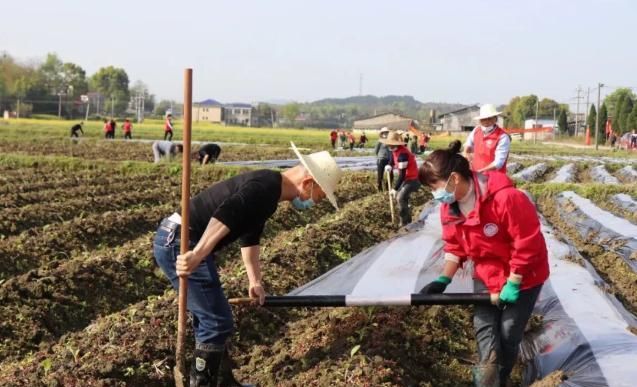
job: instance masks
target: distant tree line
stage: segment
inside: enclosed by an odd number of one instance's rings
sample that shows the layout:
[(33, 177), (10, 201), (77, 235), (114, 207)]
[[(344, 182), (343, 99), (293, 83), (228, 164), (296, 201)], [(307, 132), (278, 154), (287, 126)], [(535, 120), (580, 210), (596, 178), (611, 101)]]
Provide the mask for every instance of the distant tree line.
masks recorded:
[[(9, 110), (24, 116), (35, 114), (60, 115), (64, 117), (72, 117), (83, 116), (88, 108), (91, 115), (112, 115), (119, 116), (136, 109), (136, 103), (143, 98), (144, 111), (151, 112), (155, 109), (155, 97), (149, 91), (147, 86), (141, 81), (136, 82), (133, 86), (129, 86), (129, 77), (124, 69), (108, 66), (99, 69), (89, 77), (80, 65), (70, 62), (64, 62), (57, 54), (49, 53), (43, 61), (32, 63), (21, 63), (5, 52), (0, 55), (0, 111)], [(82, 100), (81, 96), (89, 96), (88, 103)]]

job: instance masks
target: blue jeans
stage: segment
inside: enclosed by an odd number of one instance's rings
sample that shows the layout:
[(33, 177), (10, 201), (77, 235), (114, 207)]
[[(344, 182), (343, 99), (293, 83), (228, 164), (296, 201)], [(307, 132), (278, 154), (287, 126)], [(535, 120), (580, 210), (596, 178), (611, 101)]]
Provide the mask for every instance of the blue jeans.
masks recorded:
[[(193, 327), (197, 349), (212, 351), (224, 350), (226, 340), (233, 334), (233, 320), (230, 307), (222, 289), (213, 254), (203, 260), (197, 269), (192, 272), (188, 279), (188, 296), (187, 307), (193, 317)], [(179, 292), (179, 278), (176, 273), (176, 259), (180, 252), (180, 241), (179, 228), (172, 230), (161, 225), (157, 231), (154, 239), (153, 248), (156, 261), (175, 289)], [(196, 245), (197, 241), (190, 241), (189, 248), (191, 249)]]

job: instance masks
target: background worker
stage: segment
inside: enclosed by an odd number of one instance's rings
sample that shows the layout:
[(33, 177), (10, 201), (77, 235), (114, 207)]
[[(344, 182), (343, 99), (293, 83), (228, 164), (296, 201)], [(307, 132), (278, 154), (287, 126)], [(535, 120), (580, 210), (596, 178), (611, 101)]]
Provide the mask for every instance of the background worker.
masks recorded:
[(431, 133), (426, 135), (423, 131), (421, 134), (422, 135), (418, 137), (419, 149), (419, 153), (421, 153), (421, 154), (425, 152), (428, 146), (428, 142), (430, 141), (431, 137)]
[[(389, 129), (387, 127), (383, 127), (379, 132), (379, 140), (375, 147), (375, 154), (377, 158), (377, 188), (379, 192), (383, 191), (385, 186), (384, 179), (385, 167), (389, 164), (391, 156), (391, 152), (387, 145), (383, 144), (380, 140), (382, 139), (386, 139), (389, 133)], [(389, 171), (390, 177), (390, 183), (393, 179), (393, 174), (391, 170)]]
[(213, 143), (202, 145), (199, 150), (195, 152), (195, 159), (200, 162), (201, 166), (210, 163), (210, 164), (215, 163), (219, 157), (221, 150), (220, 146)]
[(630, 149), (637, 149), (637, 130), (635, 129), (633, 129), (630, 138), (630, 146), (626, 148)]
[(132, 124), (129, 119), (125, 119), (125, 121), (122, 127), (124, 134), (124, 139), (132, 139)]
[(249, 281), (248, 296), (263, 304), (266, 294), (263, 284), (259, 259), (260, 253), (260, 239), (267, 221), (275, 212), (279, 202), (287, 201), (300, 210), (308, 209), (326, 197), (338, 209), (334, 193), (342, 174), (335, 161), (327, 151), (302, 156), (292, 143), (292, 148), (302, 163), (283, 172), (271, 170), (260, 170), (244, 173), (212, 185), (190, 200), (190, 251), (180, 256), (180, 230), (181, 218), (177, 212), (161, 221), (154, 240), (154, 254), (156, 261), (175, 289), (179, 290), (179, 276), (188, 277), (188, 308), (193, 316), (193, 328), (195, 336), (194, 366), (190, 373), (190, 387), (240, 386), (232, 374), (231, 363), (226, 348), (226, 342), (233, 332), (233, 320), (230, 306), (223, 291), (215, 261), (215, 254), (236, 240), (240, 241), (241, 253)]
[(445, 255), (442, 275), (422, 289), (421, 293), (430, 294), (443, 293), (458, 269), (468, 258), (474, 261), (474, 292), (489, 292), (494, 305), (475, 305), (474, 322), (480, 363), (474, 370), (475, 386), (506, 386), (519, 351), (519, 345), (543, 284), (549, 276), (548, 253), (535, 207), (526, 194), (515, 188), (513, 183), (505, 174), (492, 172), (484, 174), (471, 171), (468, 161), (458, 153), (461, 147), (460, 141), (456, 140), (445, 150), (435, 150), (424, 162), (419, 171), (419, 181), (431, 188), (435, 200), (441, 203), (440, 210)]
[(379, 140), (390, 148), (388, 149), (393, 153), (389, 163), (385, 168), (386, 172), (394, 168), (398, 170), (398, 176), (395, 182), (394, 187), (390, 192), (391, 196), (397, 199), (400, 219), (400, 227), (405, 226), (411, 222), (412, 218), (411, 211), (409, 207), (409, 199), (412, 193), (417, 191), (421, 185), (418, 179), (418, 168), (415, 157), (406, 147), (399, 133), (395, 132), (390, 132), (386, 139)]
[(106, 119), (104, 119), (104, 123), (103, 130), (105, 135), (105, 139), (110, 139), (114, 138), (114, 132), (110, 121)]
[(506, 163), (509, 155), (511, 139), (507, 133), (497, 125), (497, 117), (503, 113), (496, 111), (495, 105), (489, 104), (481, 105), (479, 116), (475, 119), (479, 120), (479, 126), (476, 126), (469, 135), (464, 146), (464, 156), (471, 161), (472, 170), (479, 172), (484, 172), (495, 170), (506, 173)]
[(350, 131), (349, 130), (346, 134), (348, 143), (349, 145), (349, 150), (352, 151), (353, 151), (355, 144), (355, 138), (352, 132)]
[(117, 125), (116, 120), (115, 122), (114, 118), (112, 118), (110, 119), (111, 133), (111, 138), (113, 139), (115, 138), (115, 134)]
[(367, 142), (368, 142), (368, 139), (365, 132), (363, 131), (360, 136), (359, 139), (359, 148), (363, 148), (365, 147)]
[(330, 140), (332, 148), (335, 149), (336, 147), (336, 142), (338, 138), (338, 134), (336, 130), (337, 129), (332, 129), (332, 130), (330, 133)]
[(78, 124), (76, 124), (72, 126), (70, 131), (71, 135), (71, 138), (78, 138), (79, 136), (77, 132), (81, 132), (83, 136), (84, 135), (83, 128), (82, 130), (83, 121)]
[(166, 116), (164, 128), (165, 131), (164, 138), (165, 141), (171, 141), (173, 136), (173, 131), (172, 114), (170, 113), (169, 112)]
[(339, 133), (340, 146), (344, 151), (346, 149), (347, 141), (347, 136), (345, 132), (346, 131), (340, 130)]
[(169, 141), (156, 141), (152, 143), (152, 147), (154, 158), (154, 163), (159, 163), (163, 157), (164, 158), (171, 159), (179, 153), (183, 152), (183, 145), (174, 143)]

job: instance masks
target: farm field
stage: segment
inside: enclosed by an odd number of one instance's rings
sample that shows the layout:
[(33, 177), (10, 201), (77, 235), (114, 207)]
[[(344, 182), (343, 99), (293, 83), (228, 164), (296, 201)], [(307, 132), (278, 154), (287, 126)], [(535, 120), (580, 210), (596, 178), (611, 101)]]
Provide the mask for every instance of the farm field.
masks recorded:
[[(97, 133), (76, 144), (67, 139), (69, 122), (23, 122), (0, 127), (5, 139), (0, 144), (0, 329), (0, 386), (172, 386), (177, 315), (176, 295), (155, 265), (151, 249), (152, 235), (159, 221), (177, 209), (180, 195), (180, 165), (174, 161), (153, 165), (149, 143), (102, 141), (100, 127), (88, 126)], [(265, 386), (404, 386), (472, 386), (470, 366), (476, 362), (470, 307), (433, 307), (404, 308), (372, 307), (363, 308), (273, 309), (238, 307), (233, 310), (237, 327), (231, 351), (239, 366), (238, 376)], [(630, 313), (637, 314), (637, 236), (630, 227), (637, 227), (637, 157), (618, 152), (595, 152), (529, 144), (515, 144), (509, 164), (511, 176), (534, 197), (539, 211), (553, 227), (557, 236), (579, 253), (573, 264), (589, 266), (598, 274), (609, 294)], [(267, 292), (282, 295), (308, 282), (363, 251), (403, 232), (391, 227), (385, 194), (376, 192), (373, 171), (348, 171), (336, 193), (343, 209), (335, 213), (327, 201), (304, 213), (282, 204), (267, 225), (263, 241), (262, 267)], [(220, 162), (294, 158), (288, 141), (315, 151), (326, 147), (327, 131), (254, 129), (195, 126), (194, 139), (246, 144), (224, 146)], [(238, 249), (230, 247), (219, 256), (220, 274), (227, 297), (245, 296), (247, 282)], [(248, 169), (218, 165), (193, 168), (192, 193)], [(432, 196), (424, 187), (413, 198), (413, 213), (416, 218)], [(139, 129), (140, 137), (156, 138), (152, 122)], [(451, 137), (439, 136), (431, 145), (444, 147)], [(523, 368), (516, 368), (514, 384), (521, 385)], [(546, 379), (541, 386), (559, 385)], [(351, 156), (359, 153), (338, 152), (339, 156)]]

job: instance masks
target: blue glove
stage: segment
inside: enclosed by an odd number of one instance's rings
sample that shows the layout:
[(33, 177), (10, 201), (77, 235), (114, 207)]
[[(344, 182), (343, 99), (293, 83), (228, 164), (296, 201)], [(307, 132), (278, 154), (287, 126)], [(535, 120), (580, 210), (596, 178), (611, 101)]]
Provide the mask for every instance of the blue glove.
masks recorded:
[(433, 281), (421, 289), (419, 293), (422, 294), (440, 294), (444, 292), (447, 286), (451, 282), (451, 278), (444, 276), (440, 276), (439, 278)]
[(520, 284), (512, 282), (511, 280), (507, 280), (506, 284), (503, 287), (500, 293), (499, 298), (501, 303), (507, 303), (511, 304), (516, 303), (519, 297), (520, 289)]

